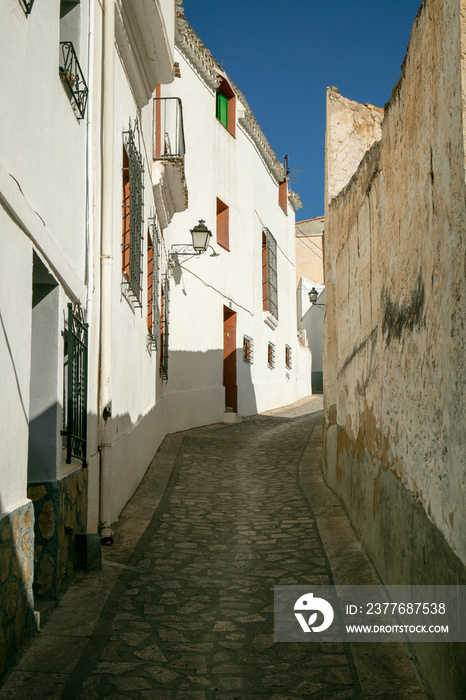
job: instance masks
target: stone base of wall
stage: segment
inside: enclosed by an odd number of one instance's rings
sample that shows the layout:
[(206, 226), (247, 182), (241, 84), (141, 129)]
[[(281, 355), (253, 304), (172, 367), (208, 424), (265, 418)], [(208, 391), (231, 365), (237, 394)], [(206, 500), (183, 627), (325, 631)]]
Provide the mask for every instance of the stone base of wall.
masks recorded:
[(28, 497), (33, 501), (35, 514), (34, 539), (34, 597), (45, 599), (54, 599), (60, 594), (66, 581), (76, 568), (76, 557), (75, 534), (85, 532), (87, 519), (87, 470), (80, 468), (61, 480), (30, 485), (28, 489)]
[(23, 641), (34, 629), (34, 605), (32, 589), (33, 579), (33, 524), (34, 516), (32, 503), (28, 503), (0, 520), (0, 676), (3, 672), (7, 661), (19, 648)]
[[(396, 476), (365, 450), (363, 455), (356, 445), (347, 444), (347, 440), (338, 439), (342, 432), (337, 424), (325, 428), (323, 469), (326, 482), (343, 502), (353, 526), (384, 583), (388, 585), (406, 584), (421, 585), (466, 585), (466, 568), (450, 548), (443, 535), (428, 517), (423, 507)], [(460, 698), (466, 687), (465, 644), (449, 644), (419, 643), (412, 645), (423, 675), (432, 689), (433, 697), (445, 700)]]

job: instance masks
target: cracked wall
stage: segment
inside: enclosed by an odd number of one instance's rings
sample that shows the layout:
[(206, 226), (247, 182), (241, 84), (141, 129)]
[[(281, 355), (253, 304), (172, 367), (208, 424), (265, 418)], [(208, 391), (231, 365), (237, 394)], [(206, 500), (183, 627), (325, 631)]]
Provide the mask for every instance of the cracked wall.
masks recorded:
[[(424, 0), (415, 21), (402, 75), (394, 89), (380, 126), (372, 120), (373, 108), (355, 104), (330, 87), (327, 96), (326, 177), (326, 267), (327, 299), (325, 336), (324, 401), (325, 418), (324, 465), (325, 478), (343, 500), (352, 521), (385, 583), (465, 584), (466, 542), (466, 398), (466, 281), (465, 161), (464, 130), (466, 0)], [(441, 655), (422, 649), (417, 652), (434, 691), (444, 693), (441, 697), (453, 697), (466, 683), (463, 667), (451, 648)], [(357, 115), (367, 146), (352, 127)]]

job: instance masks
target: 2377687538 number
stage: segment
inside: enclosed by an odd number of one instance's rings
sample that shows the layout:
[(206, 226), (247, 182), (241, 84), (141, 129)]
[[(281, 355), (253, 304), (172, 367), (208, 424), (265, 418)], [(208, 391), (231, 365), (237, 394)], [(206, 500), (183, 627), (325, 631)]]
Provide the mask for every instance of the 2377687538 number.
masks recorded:
[(400, 603), (397, 602), (393, 603), (366, 603), (366, 607), (365, 614), (370, 615), (378, 615), (390, 613), (393, 614), (400, 614), (415, 615), (420, 614), (429, 615), (446, 613), (446, 607), (445, 603)]

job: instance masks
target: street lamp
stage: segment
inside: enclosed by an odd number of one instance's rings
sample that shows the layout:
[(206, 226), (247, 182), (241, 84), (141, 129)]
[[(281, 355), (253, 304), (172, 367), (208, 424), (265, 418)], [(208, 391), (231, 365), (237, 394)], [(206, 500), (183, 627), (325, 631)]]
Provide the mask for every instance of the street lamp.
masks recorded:
[(198, 224), (194, 227), (190, 231), (192, 238), (193, 243), (193, 247), (197, 254), (201, 254), (206, 252), (212, 234), (205, 224), (205, 220), (201, 219)]
[(310, 303), (314, 306), (323, 307), (325, 307), (325, 304), (321, 303), (323, 304), (316, 303), (319, 295), (319, 293), (314, 286), (308, 293)]
[(206, 252), (208, 247), (212, 248), (213, 252), (212, 257), (217, 257), (218, 255), (209, 243), (212, 236), (211, 232), (207, 227), (204, 220), (202, 218), (190, 231), (192, 239), (192, 244), (172, 244), (169, 256), (169, 260), (173, 265), (177, 265), (181, 262), (180, 258), (184, 259), (185, 257), (198, 256)]

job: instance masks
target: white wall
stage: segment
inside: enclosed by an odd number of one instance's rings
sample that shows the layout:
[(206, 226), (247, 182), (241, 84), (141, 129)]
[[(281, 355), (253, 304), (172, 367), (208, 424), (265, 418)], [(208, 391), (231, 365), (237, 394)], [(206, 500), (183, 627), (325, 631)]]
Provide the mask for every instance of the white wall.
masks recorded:
[(2, 232), (3, 269), (0, 278), (0, 359), (2, 370), (0, 374), (0, 391), (3, 399), (0, 403), (0, 421), (2, 438), (0, 440), (0, 517), (16, 508), (26, 501), (29, 403), (29, 375), (31, 344), (31, 304), (32, 274), (32, 252), (30, 243), (0, 206), (0, 228)]
[[(0, 7), (0, 119), (3, 135), (0, 147), (0, 211), (4, 264), (0, 285), (0, 309), (2, 324), (0, 331), (1, 391), (4, 398), (0, 412), (3, 439), (0, 443), (0, 513), (9, 512), (26, 500), (29, 430), (29, 421), (35, 422), (37, 429), (35, 437), (43, 430), (43, 478), (56, 478), (69, 468), (61, 464), (62, 454), (60, 438), (63, 379), (63, 331), (67, 300), (85, 302), (86, 228), (86, 169), (85, 165), (86, 127), (84, 121), (78, 122), (59, 76), (59, 1), (47, 3), (36, 3), (30, 15), (26, 16), (19, 2), (2, 3)], [(33, 255), (57, 288), (38, 307), (33, 321)], [(81, 52), (79, 59), (86, 78), (87, 58), (87, 24), (88, 2), (81, 2), (80, 40)], [(51, 323), (42, 324), (40, 316), (47, 304), (54, 306), (44, 314)], [(48, 365), (37, 364), (39, 346)]]
[[(291, 345), (295, 360), (299, 352), (296, 329), (294, 213), (289, 206), (287, 216), (278, 204), (278, 184), (241, 125), (237, 123), (235, 139), (215, 117), (215, 92), (206, 85), (178, 49), (176, 59), (180, 64), (182, 78), (162, 89), (162, 95), (180, 97), (183, 105), (186, 145), (186, 173), (189, 195), (188, 211), (176, 215), (164, 233), (167, 244), (190, 242), (189, 230), (202, 218), (213, 233), (212, 244), (221, 257), (213, 258), (208, 254), (182, 264), (185, 271), (176, 270), (177, 288), (185, 291), (172, 297), (170, 346), (172, 350), (189, 349), (194, 353), (203, 348), (216, 357), (216, 368), (212, 368), (211, 376), (221, 390), (223, 379), (223, 305), (237, 312), (237, 358), (238, 412), (246, 415), (289, 403), (310, 393), (310, 368), (304, 367), (306, 376), (299, 382), (295, 365), (290, 372), (285, 369), (285, 344)], [(262, 262), (261, 251), (263, 227), (267, 227), (277, 241), (279, 321), (275, 331), (264, 323), (266, 313), (262, 311)], [(229, 208), (230, 251), (226, 251), (216, 243), (216, 200), (218, 196)], [(243, 333), (254, 339), (254, 364), (243, 363), (242, 354)], [(267, 343), (274, 342), (276, 349), (276, 361), (274, 371), (267, 367)], [(178, 391), (183, 381), (178, 374), (167, 385), (167, 392)], [(237, 99), (237, 119), (245, 109)]]
[[(0, 119), (4, 136), (0, 148), (0, 162), (18, 183), (25, 198), (53, 240), (51, 247), (57, 246), (65, 258), (70, 261), (80, 279), (85, 279), (85, 249), (84, 245), (86, 173), (85, 166), (86, 127), (84, 120), (78, 122), (59, 76), (59, 0), (35, 5), (30, 15), (26, 17), (19, 2), (0, 4), (0, 60), (2, 67), (0, 74)], [(83, 0), (81, 10), (82, 54), (78, 57), (87, 80), (87, 2)]]

